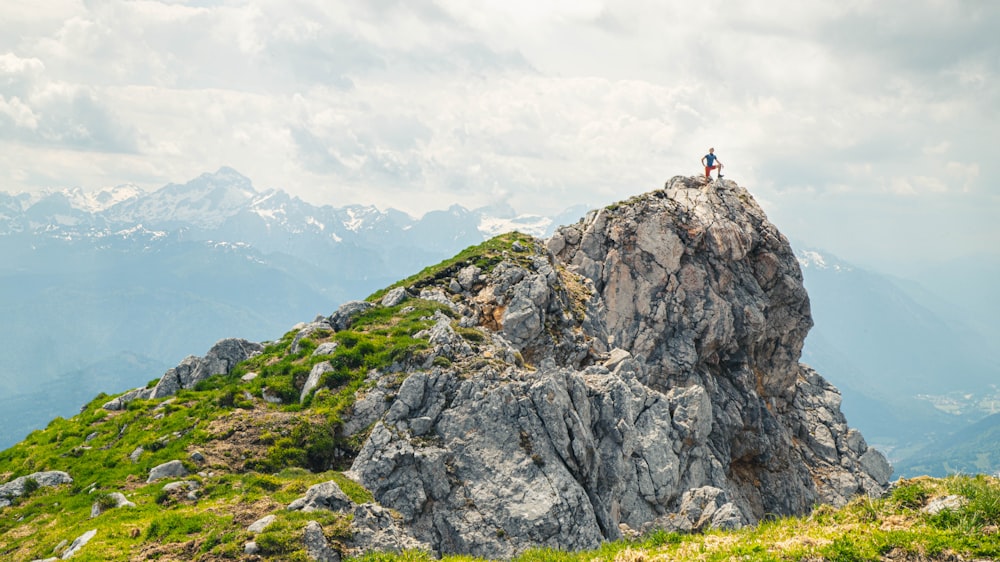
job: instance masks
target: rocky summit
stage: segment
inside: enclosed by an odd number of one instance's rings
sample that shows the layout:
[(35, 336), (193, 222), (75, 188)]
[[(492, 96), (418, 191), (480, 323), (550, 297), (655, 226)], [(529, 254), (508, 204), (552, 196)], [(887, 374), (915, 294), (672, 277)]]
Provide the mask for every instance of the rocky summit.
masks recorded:
[(350, 469), (383, 506), (397, 510), (412, 533), (436, 550), (494, 558), (510, 556), (531, 544), (579, 550), (654, 527), (685, 530), (755, 524), (767, 515), (803, 514), (818, 502), (842, 504), (856, 494), (881, 494), (892, 471), (883, 456), (846, 425), (837, 390), (797, 359), (812, 321), (799, 267), (788, 243), (745, 189), (730, 181), (709, 183), (677, 176), (662, 189), (590, 213), (579, 223), (561, 228), (545, 244), (520, 248), (489, 271), (470, 264), (420, 290), (419, 296), (446, 302), (463, 327), (486, 328), (491, 344), (474, 350), (454, 330), (444, 314), (432, 331), (433, 355), (448, 357), (451, 366), (411, 371), (391, 402), (378, 395), (371, 433)]
[[(798, 263), (787, 241), (744, 188), (729, 180), (675, 177), (662, 188), (595, 211), (544, 241), (521, 234), (503, 235), (328, 315), (297, 326), (277, 342), (220, 341), (204, 358), (191, 357), (146, 388), (97, 399), (73, 420), (58, 420), (0, 456), (2, 481), (44, 470), (66, 472), (66, 482), (87, 483), (67, 490), (56, 481), (33, 494), (63, 494), (67, 506), (80, 494), (104, 493), (105, 500), (92, 519), (61, 531), (47, 518), (19, 523), (17, 539), (0, 539), (0, 552), (31, 556), (62, 552), (58, 545), (93, 531), (80, 551), (101, 548), (109, 560), (178, 557), (335, 560), (373, 550), (417, 549), (503, 560), (535, 547), (579, 550), (661, 529), (680, 532), (740, 528), (776, 516), (806, 514), (819, 503), (842, 505), (855, 495), (882, 495), (893, 470), (842, 417), (838, 390), (798, 359), (812, 319)], [(179, 533), (166, 523), (170, 515), (205, 518), (197, 532)], [(11, 484), (0, 509), (16, 509), (27, 501), (14, 495), (25, 486)]]

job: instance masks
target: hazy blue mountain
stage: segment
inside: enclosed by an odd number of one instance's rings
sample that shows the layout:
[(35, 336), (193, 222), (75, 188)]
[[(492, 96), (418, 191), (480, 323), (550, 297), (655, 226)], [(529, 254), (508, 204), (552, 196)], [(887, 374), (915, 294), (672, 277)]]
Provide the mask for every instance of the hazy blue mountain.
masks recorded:
[(494, 229), (513, 227), (542, 236), (552, 220), (503, 211), (501, 217), (490, 216), (487, 209), (472, 211), (456, 206), (417, 219), (399, 211), (365, 206), (314, 206), (278, 190), (258, 192), (247, 177), (224, 167), (183, 184), (170, 184), (147, 194), (132, 186), (120, 186), (93, 194), (70, 188), (34, 196), (0, 194), (0, 299), (4, 317), (0, 332), (9, 355), (0, 364), (0, 447), (6, 447), (56, 415), (69, 415), (98, 391), (116, 392), (147, 382), (188, 355), (204, 353), (221, 337), (240, 337), (258, 341), (279, 337), (290, 325), (332, 312), (343, 301), (359, 298), (482, 240)]
[(1000, 414), (993, 414), (942, 439), (936, 440), (897, 464), (895, 468), (898, 476), (910, 477), (924, 474), (940, 477), (956, 473), (972, 474), (979, 473), (997, 473), (1000, 468)]
[(143, 385), (163, 372), (172, 365), (130, 352), (121, 352), (107, 357), (95, 363), (62, 373), (51, 379), (45, 379), (30, 386), (24, 386), (13, 393), (0, 393), (0, 411), (4, 412), (4, 422), (0, 427), (0, 443), (13, 444), (35, 429), (58, 416), (67, 417), (78, 412), (75, 405), (81, 405), (103, 392)]
[(963, 428), (994, 412), (990, 399), (997, 396), (996, 384), (1000, 381), (1000, 364), (997, 360), (1000, 345), (984, 336), (958, 313), (949, 310), (941, 297), (926, 289), (916, 300), (917, 284), (909, 282), (909, 289), (887, 276), (855, 267), (823, 252), (804, 250), (799, 255), (815, 323), (804, 348), (803, 358), (841, 389), (844, 396), (843, 409), (850, 423), (860, 428), (870, 441), (882, 447), (893, 460), (900, 460), (932, 441)]

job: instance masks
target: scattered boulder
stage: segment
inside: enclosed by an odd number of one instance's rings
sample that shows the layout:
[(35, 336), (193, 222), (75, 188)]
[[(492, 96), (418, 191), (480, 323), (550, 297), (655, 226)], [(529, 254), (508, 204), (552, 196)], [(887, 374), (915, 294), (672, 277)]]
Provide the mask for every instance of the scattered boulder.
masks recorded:
[(389, 307), (395, 306), (406, 300), (409, 296), (405, 288), (401, 287), (396, 287), (396, 288), (389, 290), (382, 298), (380, 302), (382, 306)]
[(91, 518), (97, 517), (107, 509), (111, 509), (127, 507), (135, 507), (135, 503), (129, 501), (121, 492), (111, 492), (105, 497), (93, 503), (91, 511)]
[(306, 397), (317, 387), (323, 375), (327, 372), (335, 370), (329, 361), (324, 361), (313, 366), (307, 379), (303, 386), (300, 395), (300, 402), (305, 401)]
[(189, 474), (181, 461), (177, 460), (173, 460), (152, 468), (146, 483), (150, 483), (163, 478), (170, 478), (183, 477)]
[(955, 511), (959, 510), (966, 505), (967, 501), (964, 497), (956, 495), (950, 495), (942, 497), (936, 498), (932, 500), (920, 510), (928, 515), (935, 515), (944, 511)]
[(309, 521), (305, 527), (303, 535), (303, 544), (309, 557), (318, 562), (340, 562), (341, 558), (338, 552), (330, 548), (321, 526), (317, 521)]
[(282, 404), (282, 398), (270, 388), (264, 387), (261, 392), (263, 398), (265, 402), (273, 404)]
[(193, 356), (186, 358), (177, 366), (167, 371), (154, 388), (149, 398), (160, 398), (172, 396), (180, 389), (190, 388), (202, 380), (216, 374), (228, 374), (231, 369), (241, 362), (260, 353), (264, 349), (262, 344), (236, 338), (229, 338), (217, 342), (204, 357), (200, 358)]
[(68, 559), (75, 555), (81, 549), (97, 534), (97, 529), (86, 532), (72, 542), (67, 550), (62, 554), (61, 559)]
[(335, 481), (330, 480), (310, 487), (302, 498), (297, 499), (288, 506), (287, 510), (301, 510), (306, 512), (318, 510), (345, 511), (352, 509), (354, 504), (350, 499), (340, 488)]
[(163, 486), (162, 490), (169, 492), (175, 492), (183, 490), (196, 490), (201, 486), (195, 481), (185, 480), (167, 483)]
[(262, 532), (264, 530), (276, 520), (276, 516), (273, 514), (269, 514), (251, 524), (248, 528), (248, 532), (255, 534)]
[(140, 445), (135, 448), (130, 454), (129, 457), (132, 463), (137, 463), (145, 449)]
[(329, 323), (335, 331), (341, 331), (349, 328), (354, 319), (359, 315), (375, 306), (374, 304), (366, 301), (350, 301), (341, 305), (328, 319)]
[(333, 328), (326, 318), (319, 317), (318, 319), (310, 323), (301, 326), (296, 334), (293, 338), (288, 352), (294, 355), (300, 353), (303, 349), (301, 345), (302, 340), (319, 332), (330, 332)]
[(19, 477), (14, 479), (7, 483), (0, 485), (0, 508), (6, 507), (12, 504), (13, 499), (21, 496), (35, 488), (40, 487), (50, 487), (72, 483), (73, 479), (66, 472), (58, 471), (42, 471)]
[(315, 356), (332, 355), (339, 346), (338, 342), (332, 341), (334, 342), (324, 342), (318, 345), (316, 349), (313, 351), (312, 355)]

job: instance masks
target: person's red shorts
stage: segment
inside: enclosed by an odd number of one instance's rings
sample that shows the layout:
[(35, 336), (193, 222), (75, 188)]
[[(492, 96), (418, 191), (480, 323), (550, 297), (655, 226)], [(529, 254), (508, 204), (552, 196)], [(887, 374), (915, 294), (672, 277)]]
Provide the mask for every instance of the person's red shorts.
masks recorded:
[(705, 169), (705, 176), (709, 176), (711, 171), (719, 168), (721, 166), (717, 165), (712, 165), (714, 166), (706, 166)]

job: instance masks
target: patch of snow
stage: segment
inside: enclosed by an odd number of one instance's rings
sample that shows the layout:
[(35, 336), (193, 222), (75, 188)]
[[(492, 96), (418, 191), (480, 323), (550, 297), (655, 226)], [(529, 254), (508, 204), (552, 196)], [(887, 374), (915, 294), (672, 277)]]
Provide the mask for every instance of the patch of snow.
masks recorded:
[(310, 216), (306, 218), (306, 224), (312, 225), (318, 227), (320, 231), (325, 231), (326, 225), (315, 218), (315, 217)]
[(508, 232), (515, 231), (539, 237), (544, 236), (548, 228), (552, 222), (551, 218), (532, 215), (524, 215), (516, 217), (510, 218), (505, 218), (482, 216), (477, 229), (487, 238)]
[(276, 215), (278, 211), (275, 209), (264, 209), (256, 208), (255, 213), (262, 218), (274, 220)]
[(124, 184), (118, 186), (107, 188), (94, 192), (85, 191), (79, 187), (63, 189), (56, 192), (63, 195), (72, 208), (89, 213), (96, 213), (101, 212), (119, 203), (142, 196), (145, 192), (139, 187), (133, 184)]
[(347, 209), (347, 213), (350, 218), (346, 221), (344, 221), (343, 226), (348, 230), (353, 232), (357, 232), (360, 228), (363, 223), (363, 218), (358, 216), (357, 215), (354, 209)]
[(818, 270), (830, 270), (836, 272), (849, 272), (854, 269), (848, 264), (839, 261), (835, 256), (825, 255), (815, 250), (796, 250), (796, 259), (802, 269), (812, 268)]

